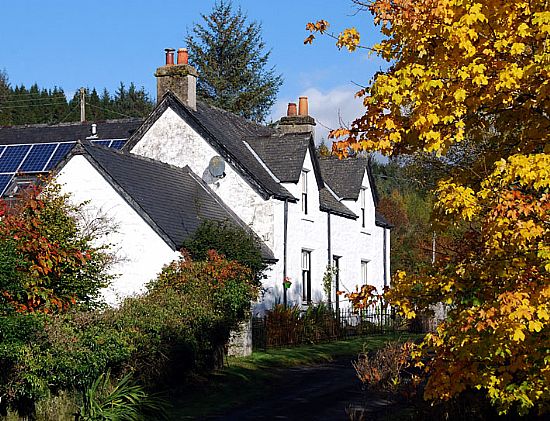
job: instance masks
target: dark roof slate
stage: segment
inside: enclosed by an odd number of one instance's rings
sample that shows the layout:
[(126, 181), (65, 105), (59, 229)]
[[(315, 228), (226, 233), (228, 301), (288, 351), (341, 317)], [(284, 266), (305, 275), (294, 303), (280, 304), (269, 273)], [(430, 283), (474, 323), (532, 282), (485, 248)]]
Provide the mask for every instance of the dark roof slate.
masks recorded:
[[(82, 140), (91, 135), (91, 122), (79, 123), (65, 123), (54, 125), (48, 125), (44, 124), (0, 127), (0, 145), (45, 143)], [(128, 139), (143, 122), (142, 118), (132, 118), (132, 119), (116, 120), (109, 120), (101, 122), (97, 122), (97, 139)]]
[(299, 181), (301, 172), (311, 136), (310, 134), (299, 133), (297, 134), (286, 134), (282, 135), (276, 134), (269, 136), (251, 138), (246, 140), (262, 160), (282, 183), (295, 183)]
[(130, 151), (139, 141), (147, 131), (167, 108), (171, 108), (219, 152), (222, 157), (241, 173), (246, 180), (266, 199), (271, 196), (281, 199), (297, 200), (292, 194), (277, 181), (247, 147), (243, 140), (247, 138), (271, 135), (274, 129), (259, 125), (231, 113), (198, 101), (196, 111), (183, 105), (175, 95), (168, 91), (152, 113), (136, 133), (132, 136), (123, 149)]
[[(203, 220), (230, 221), (250, 232), (250, 228), (232, 211), (221, 200), (189, 167), (180, 168), (149, 159), (99, 146), (94, 146), (86, 142), (73, 150), (72, 154), (83, 153), (91, 158), (92, 163), (108, 180), (113, 186), (157, 231), (175, 249), (179, 249), (186, 238), (194, 232)], [(261, 241), (263, 259), (275, 260), (273, 252)]]
[(323, 178), (338, 196), (346, 200), (358, 200), (363, 178), (368, 164), (368, 160), (361, 158), (350, 158), (346, 159), (330, 158), (319, 159)]
[[(358, 200), (364, 175), (366, 169), (375, 207), (378, 205), (379, 198), (374, 178), (369, 160), (364, 158), (355, 158), (341, 159), (331, 158), (319, 159), (322, 175), (324, 180), (338, 196), (345, 200)], [(384, 217), (380, 212), (376, 210), (375, 215), (375, 223), (379, 226), (389, 228), (394, 227)]]
[(352, 219), (356, 219), (359, 217), (354, 213), (347, 207), (336, 199), (332, 193), (325, 187), (319, 190), (320, 210), (326, 212)]

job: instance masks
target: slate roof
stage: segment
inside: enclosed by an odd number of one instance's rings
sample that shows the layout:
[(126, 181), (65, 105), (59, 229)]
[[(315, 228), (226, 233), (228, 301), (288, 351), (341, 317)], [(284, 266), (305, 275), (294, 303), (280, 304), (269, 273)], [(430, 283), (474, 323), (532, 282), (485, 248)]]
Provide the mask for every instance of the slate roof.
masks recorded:
[(310, 140), (311, 134), (298, 133), (300, 134), (289, 134), (258, 137), (247, 139), (246, 140), (262, 160), (278, 178), (281, 182), (288, 183), (297, 183), (299, 180), (303, 164)]
[[(323, 160), (319, 161), (316, 155), (312, 135), (302, 133), (282, 134), (275, 129), (254, 123), (232, 113), (197, 100), (197, 110), (192, 110), (182, 103), (172, 92), (168, 91), (152, 113), (124, 145), (123, 150), (130, 151), (140, 140), (159, 117), (169, 108), (173, 110), (196, 131), (255, 188), (265, 200), (272, 196), (281, 200), (298, 201), (281, 183), (298, 183), (306, 154), (309, 149), (320, 194), (320, 210), (349, 218), (358, 218), (354, 213), (325, 189), (323, 180), (326, 174), (335, 185), (329, 183), (333, 191), (341, 198), (357, 200), (366, 165), (366, 160), (355, 160), (355, 164), (348, 175), (346, 172), (351, 169), (349, 163), (342, 163), (336, 159), (330, 159), (330, 164), (323, 168)], [(373, 192), (376, 203), (378, 196)], [(338, 178), (343, 174), (342, 181)]]
[[(0, 145), (45, 143), (82, 140), (91, 135), (91, 122), (77, 123), (65, 123), (54, 125), (39, 124), (33, 125), (12, 126), (0, 127)], [(143, 122), (142, 118), (131, 118), (133, 119), (111, 120), (97, 122), (97, 139), (128, 139)]]
[[(203, 220), (230, 221), (250, 232), (250, 228), (224, 204), (220, 198), (188, 167), (180, 168), (146, 158), (83, 142), (77, 145), (65, 161), (66, 162), (75, 154), (84, 154), (101, 174), (106, 178), (115, 189), (157, 232), (174, 249), (179, 249), (186, 238), (194, 232)], [(260, 241), (262, 256), (267, 260), (276, 261), (272, 252), (264, 243)]]
[(265, 166), (246, 145), (242, 140), (253, 137), (267, 136), (274, 133), (274, 129), (259, 125), (226, 111), (208, 105), (197, 100), (197, 110), (195, 111), (183, 105), (175, 95), (168, 91), (152, 113), (124, 146), (124, 150), (130, 151), (139, 141), (147, 131), (167, 108), (171, 108), (209, 143), (229, 163), (266, 199), (272, 196), (279, 199), (294, 201), (298, 200), (273, 177)]
[[(345, 200), (358, 200), (365, 171), (366, 169), (375, 207), (378, 205), (379, 198), (369, 159), (361, 158), (351, 158), (345, 159), (331, 158), (319, 159), (322, 175), (324, 180), (339, 197)], [(377, 209), (375, 212), (375, 223), (379, 226), (389, 228), (393, 227)]]
[(339, 197), (346, 200), (358, 200), (364, 174), (369, 162), (363, 158), (351, 158), (347, 159), (329, 158), (319, 159), (321, 168), (322, 175), (324, 179)]
[(325, 186), (319, 191), (320, 205), (320, 210), (331, 213), (348, 218), (355, 219), (359, 217), (350, 210), (350, 209), (340, 202), (334, 196)]

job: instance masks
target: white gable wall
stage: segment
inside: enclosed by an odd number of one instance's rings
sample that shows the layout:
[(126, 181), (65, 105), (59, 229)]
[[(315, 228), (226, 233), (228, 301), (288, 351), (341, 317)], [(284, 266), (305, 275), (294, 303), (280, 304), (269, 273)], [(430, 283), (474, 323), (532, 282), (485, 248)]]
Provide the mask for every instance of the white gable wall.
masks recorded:
[[(360, 265), (362, 260), (368, 261), (367, 268), (367, 279), (369, 285), (373, 285), (377, 288), (378, 292), (382, 292), (384, 285), (384, 228), (380, 227), (375, 224), (375, 206), (367, 171), (365, 171), (363, 178), (362, 185), (365, 189), (366, 201), (365, 213), (366, 223), (364, 229), (362, 226), (360, 197), (357, 201), (349, 200), (341, 201), (359, 217), (356, 221), (352, 221), (353, 227), (348, 228), (347, 232), (354, 232), (355, 240), (360, 246), (359, 253), (354, 264), (359, 265), (359, 269), (357, 273), (360, 275)], [(386, 273), (389, 274), (389, 230), (387, 230), (386, 258), (387, 269)], [(345, 279), (343, 279), (347, 287), (355, 289), (356, 286), (361, 284), (361, 278), (358, 277), (348, 286)]]
[[(208, 167), (211, 158), (219, 155), (214, 148), (169, 107), (144, 135), (131, 151), (132, 153), (157, 160), (180, 167), (189, 166), (195, 174), (202, 177)], [(226, 176), (214, 184), (208, 184), (234, 212), (247, 224), (252, 228), (269, 247), (273, 250), (273, 232), (274, 210), (272, 200), (266, 201), (249, 185), (231, 165), (226, 162), (225, 169)]]
[(164, 266), (179, 257), (179, 253), (173, 250), (150, 226), (114, 189), (109, 183), (91, 164), (83, 155), (75, 155), (69, 160), (56, 177), (64, 192), (69, 193), (73, 202), (77, 204), (89, 201), (84, 207), (85, 215), (92, 217), (106, 215), (113, 224), (117, 226), (116, 232), (111, 232), (104, 238), (99, 239), (99, 244), (113, 244), (112, 250), (116, 252), (117, 261), (111, 269), (111, 273), (117, 275), (111, 286), (103, 290), (104, 299), (110, 305), (116, 305), (123, 298), (143, 291), (146, 283), (155, 278)]

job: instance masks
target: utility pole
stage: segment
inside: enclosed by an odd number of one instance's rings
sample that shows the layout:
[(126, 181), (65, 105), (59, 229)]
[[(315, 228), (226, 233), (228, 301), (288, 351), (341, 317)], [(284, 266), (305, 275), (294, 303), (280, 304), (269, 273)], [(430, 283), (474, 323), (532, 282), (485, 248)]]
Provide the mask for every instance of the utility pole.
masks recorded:
[(80, 119), (81, 123), (86, 121), (85, 110), (85, 90), (82, 86), (82, 88), (80, 88)]

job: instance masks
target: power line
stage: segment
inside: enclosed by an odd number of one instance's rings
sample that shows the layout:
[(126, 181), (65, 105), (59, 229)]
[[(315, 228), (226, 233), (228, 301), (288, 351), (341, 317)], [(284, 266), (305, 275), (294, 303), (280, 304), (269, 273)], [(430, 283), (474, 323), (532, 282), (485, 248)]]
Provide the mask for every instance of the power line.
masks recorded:
[(134, 118), (135, 117), (125, 114), (112, 110), (101, 107), (95, 105), (89, 104), (91, 103), (86, 102), (86, 105), (88, 105), (94, 108), (96, 108), (103, 111), (109, 112), (120, 115), (126, 117), (130, 118)]
[(68, 105), (67, 102), (59, 102), (55, 103), (50, 103), (38, 104), (18, 105), (12, 105), (4, 106), (0, 103), (0, 109), (22, 108), (35, 107), (46, 107), (58, 105)]
[[(13, 99), (9, 99), (5, 101), (1, 101), (0, 103), (3, 104), (30, 102), (43, 101), (59, 100), (62, 98), (51, 97), (49, 98), (43, 98), (25, 99), (19, 100)], [(66, 97), (64, 97), (65, 99), (66, 101)]]
[(57, 124), (63, 123), (76, 109), (81, 104), (77, 104), (62, 118)]

